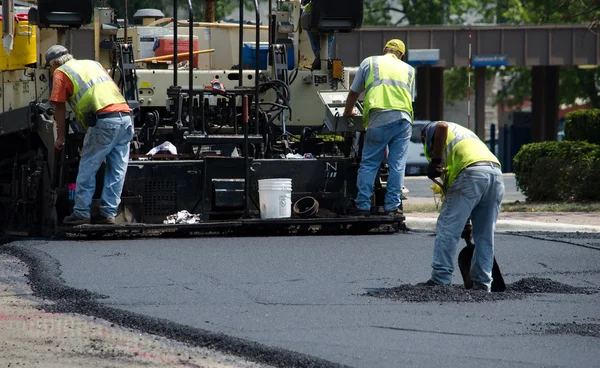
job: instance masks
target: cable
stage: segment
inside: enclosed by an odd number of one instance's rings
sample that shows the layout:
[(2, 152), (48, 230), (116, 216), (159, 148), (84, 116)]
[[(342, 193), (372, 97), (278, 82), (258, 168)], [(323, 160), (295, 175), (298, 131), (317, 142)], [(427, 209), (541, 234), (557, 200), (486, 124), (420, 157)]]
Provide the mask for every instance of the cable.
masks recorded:
[(293, 76), (294, 77), (290, 77), (290, 80), (289, 85), (292, 85), (296, 79), (299, 73), (299, 69), (297, 68), (295, 68), (293, 72), (292, 70)]

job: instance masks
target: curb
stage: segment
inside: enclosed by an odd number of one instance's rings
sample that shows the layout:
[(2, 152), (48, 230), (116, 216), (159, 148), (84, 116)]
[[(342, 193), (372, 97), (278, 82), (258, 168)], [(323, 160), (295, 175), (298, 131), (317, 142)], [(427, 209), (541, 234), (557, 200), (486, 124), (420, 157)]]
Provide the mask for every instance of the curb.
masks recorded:
[[(600, 233), (600, 226), (586, 225), (580, 225), (556, 223), (544, 223), (532, 221), (512, 220), (498, 220), (496, 224), (496, 232), (518, 232), (522, 231), (543, 232), (579, 232)], [(420, 230), (435, 231), (437, 220), (437, 218), (412, 218), (406, 216), (405, 225), (411, 230)]]

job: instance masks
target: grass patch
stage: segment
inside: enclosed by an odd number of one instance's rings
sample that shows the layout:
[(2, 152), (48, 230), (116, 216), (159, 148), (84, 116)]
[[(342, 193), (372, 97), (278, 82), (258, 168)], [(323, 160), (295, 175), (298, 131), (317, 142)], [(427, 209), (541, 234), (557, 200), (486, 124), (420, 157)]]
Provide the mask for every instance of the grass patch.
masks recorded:
[[(532, 203), (516, 201), (517, 202), (504, 202), (501, 206), (501, 212), (586, 212), (600, 212), (600, 202), (564, 202), (540, 203), (534, 202)], [(415, 204), (405, 203), (403, 204), (404, 213), (439, 213), (439, 209), (435, 203)]]
[(510, 203), (502, 203), (502, 212), (600, 212), (600, 202), (553, 202), (541, 203), (536, 202), (530, 203), (517, 201)]
[[(406, 213), (439, 213), (439, 208), (436, 207), (435, 203), (420, 204), (416, 204), (404, 203), (403, 206), (403, 212)], [(439, 206), (441, 209), (441, 204)]]

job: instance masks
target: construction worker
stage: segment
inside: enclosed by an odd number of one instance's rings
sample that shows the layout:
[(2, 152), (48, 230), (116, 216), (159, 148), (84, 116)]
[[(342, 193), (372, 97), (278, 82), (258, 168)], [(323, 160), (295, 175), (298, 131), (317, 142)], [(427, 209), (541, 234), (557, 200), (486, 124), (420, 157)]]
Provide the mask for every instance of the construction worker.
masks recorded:
[(358, 194), (353, 208), (349, 210), (349, 215), (365, 216), (370, 214), (372, 196), (375, 179), (384, 158), (384, 153), (388, 147), (387, 157), (389, 169), (384, 209), (390, 216), (402, 215), (402, 191), (408, 147), (412, 129), (415, 73), (414, 68), (401, 60), (405, 52), (405, 44), (400, 40), (394, 39), (387, 42), (383, 50), (383, 55), (370, 57), (363, 60), (357, 72), (346, 101), (344, 116), (349, 118), (354, 114), (353, 109), (360, 94), (365, 91), (363, 115), (363, 123), (367, 129), (357, 181)]
[(454, 123), (438, 121), (430, 123), (422, 128), (421, 135), (426, 157), (430, 163), (426, 175), (431, 179), (442, 178), (441, 183), (446, 193), (437, 222), (431, 277), (424, 285), (447, 285), (451, 283), (458, 242), (469, 216), (472, 222), (472, 234), (476, 245), (474, 251), (470, 271), (474, 289), (490, 291), (492, 279), (492, 271), (494, 255), (494, 236), (495, 226), (505, 189), (499, 161), (483, 142), (470, 130)]
[[(302, 0), (301, 4), (302, 8), (301, 23), (306, 30), (308, 35), (312, 50), (315, 58), (311, 66), (312, 70), (317, 70), (321, 69), (321, 59), (320, 54), (321, 50), (320, 37), (320, 33), (312, 31), (309, 26), (312, 9), (312, 0)], [(331, 58), (331, 50), (332, 44), (334, 40), (334, 34), (330, 34), (328, 37), (328, 58)]]
[[(131, 110), (114, 82), (103, 67), (94, 60), (76, 60), (62, 45), (56, 45), (49, 48), (45, 56), (52, 77), (53, 85), (50, 101), (55, 105), (55, 118), (57, 125), (57, 137), (54, 148), (61, 150), (64, 145), (67, 127), (65, 122), (66, 108), (65, 103), (69, 102), (82, 126), (87, 129), (83, 145), (76, 184), (74, 212), (64, 218), (63, 223), (69, 225), (76, 225), (90, 223), (114, 224), (127, 169), (129, 157), (129, 145), (134, 133), (131, 116)], [(96, 173), (105, 159), (104, 183), (98, 217), (91, 220), (91, 205), (96, 185)]]

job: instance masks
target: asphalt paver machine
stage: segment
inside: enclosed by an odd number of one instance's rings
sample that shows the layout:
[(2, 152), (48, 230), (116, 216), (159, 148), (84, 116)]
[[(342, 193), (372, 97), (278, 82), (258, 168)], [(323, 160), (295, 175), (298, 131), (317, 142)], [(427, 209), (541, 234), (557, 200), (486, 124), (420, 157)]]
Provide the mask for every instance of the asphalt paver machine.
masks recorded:
[[(388, 217), (383, 211), (386, 171), (383, 165), (376, 182), (372, 215), (363, 218), (346, 215), (357, 192), (356, 181), (364, 133), (360, 103), (355, 108), (356, 116), (350, 120), (342, 117), (350, 76), (341, 59), (332, 59), (323, 51), (321, 67), (316, 70), (301, 67), (299, 22), (320, 34), (322, 51), (328, 49), (328, 35), (356, 30), (362, 24), (363, 0), (312, 0), (311, 17), (302, 17), (300, 0), (269, 2), (269, 25), (261, 26), (257, 0), (253, 22), (245, 21), (241, 10), (239, 22), (211, 24), (195, 22), (192, 2), (174, 2), (174, 18), (166, 18), (168, 26), (156, 27), (162, 20), (130, 26), (119, 21), (112, 8), (94, 8), (91, 0), (40, 0), (24, 15), (15, 13), (10, 1), (4, 1), (2, 71), (2, 109), (0, 115), (0, 220), (6, 233), (24, 235), (101, 235), (121, 233), (175, 233), (230, 232), (268, 234), (284, 233), (397, 231), (404, 228), (404, 217)], [(81, 147), (85, 133), (73, 112), (68, 115), (69, 132), (63, 151), (53, 149), (56, 131), (50, 99), (51, 79), (43, 57), (48, 47), (55, 43), (66, 45), (76, 58), (96, 59), (108, 69), (134, 112), (135, 133), (116, 225), (63, 226), (61, 220), (72, 212)], [(260, 191), (264, 179), (279, 179), (292, 185), (275, 194)], [(96, 211), (103, 186), (103, 166), (98, 173), (92, 213)], [(181, 21), (177, 16), (178, 5), (187, 6), (189, 18)], [(150, 39), (152, 51), (167, 50), (166, 56), (144, 55)], [(218, 53), (224, 50), (236, 55), (224, 66)]]

